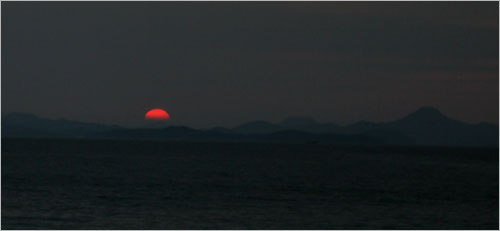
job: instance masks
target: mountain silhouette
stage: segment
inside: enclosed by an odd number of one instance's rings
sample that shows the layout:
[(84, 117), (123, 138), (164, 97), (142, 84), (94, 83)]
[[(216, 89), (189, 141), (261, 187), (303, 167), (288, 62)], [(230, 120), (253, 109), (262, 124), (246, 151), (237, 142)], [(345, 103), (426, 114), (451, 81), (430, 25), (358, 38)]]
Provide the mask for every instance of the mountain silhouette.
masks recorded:
[(244, 134), (259, 134), (270, 133), (285, 130), (282, 126), (276, 125), (272, 123), (264, 121), (253, 121), (238, 126), (232, 129), (233, 131)]
[(413, 141), (416, 145), (429, 145), (433, 146), (437, 145), (448, 146), (498, 146), (498, 125), (483, 123), (475, 125), (466, 123), (449, 118), (433, 107), (422, 107), (416, 111), (396, 121), (381, 123), (376, 123), (363, 121), (347, 126), (342, 130), (346, 133), (371, 133), (374, 131), (397, 132), (404, 135)]
[(115, 125), (111, 126), (92, 123), (87, 123), (62, 119), (55, 120), (43, 118), (27, 113), (10, 113), (2, 116), (2, 137), (81, 137), (85, 137), (100, 132), (107, 131), (113, 129), (119, 129), (120, 127)]
[(312, 127), (320, 125), (314, 118), (310, 117), (287, 117), (289, 118), (285, 118), (281, 123), (281, 124), (283, 127), (292, 128), (303, 128)]
[(447, 117), (434, 108), (430, 107), (424, 107), (409, 115), (399, 120), (398, 120), (381, 125), (387, 129), (402, 132), (414, 140), (416, 144), (454, 146), (458, 145), (475, 146), (483, 146), (498, 145), (498, 125), (486, 124), (477, 125), (464, 123)]
[(445, 116), (437, 109), (433, 107), (427, 106), (426, 107), (422, 107), (420, 108), (416, 111), (412, 113), (401, 119), (401, 121), (408, 121), (431, 122), (435, 122), (444, 121), (450, 119)]
[(417, 145), (428, 146), (498, 146), (498, 125), (486, 123), (470, 124), (449, 118), (433, 107), (423, 107), (408, 115), (395, 121), (378, 123), (363, 121), (342, 127), (332, 123), (321, 123), (310, 117), (289, 117), (277, 124), (264, 121), (252, 121), (233, 128), (216, 127), (211, 129), (203, 130), (180, 126), (170, 126), (162, 128), (146, 128), (128, 129), (121, 127), (79, 122), (61, 119), (57, 120), (47, 119), (24, 113), (11, 113), (2, 116), (2, 137), (53, 137), (76, 138), (122, 139), (173, 140), (200, 141), (241, 141), (264, 142), (295, 142), (318, 143), (353, 144)]
[(314, 118), (310, 117), (288, 117), (283, 120), (280, 124), (282, 127), (286, 129), (297, 130), (305, 131), (314, 133), (337, 132), (338, 132), (339, 128), (339, 126), (335, 124), (331, 123), (324, 123), (324, 124), (317, 122)]

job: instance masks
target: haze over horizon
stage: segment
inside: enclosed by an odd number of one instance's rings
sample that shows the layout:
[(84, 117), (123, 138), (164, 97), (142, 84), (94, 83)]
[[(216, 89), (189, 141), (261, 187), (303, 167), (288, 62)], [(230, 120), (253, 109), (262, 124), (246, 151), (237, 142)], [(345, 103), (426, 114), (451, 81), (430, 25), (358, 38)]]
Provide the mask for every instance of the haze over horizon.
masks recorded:
[(201, 3), (179, 2), (77, 2), (3, 2), (2, 10), (2, 113), (23, 112), (54, 119), (63, 118), (77, 121), (134, 126), (144, 123), (144, 114), (151, 108), (163, 108), (172, 115), (172, 123), (198, 128), (221, 126), (229, 127), (255, 120), (278, 122), (289, 116), (310, 116), (321, 122), (331, 122), (343, 125), (363, 120), (381, 122), (399, 119), (424, 106), (433, 106), (450, 118), (470, 123), (486, 122), (498, 124), (498, 73), (498, 2), (457, 2), (452, 4), (436, 2), (374, 2), (370, 3), (344, 2), (235, 2)]

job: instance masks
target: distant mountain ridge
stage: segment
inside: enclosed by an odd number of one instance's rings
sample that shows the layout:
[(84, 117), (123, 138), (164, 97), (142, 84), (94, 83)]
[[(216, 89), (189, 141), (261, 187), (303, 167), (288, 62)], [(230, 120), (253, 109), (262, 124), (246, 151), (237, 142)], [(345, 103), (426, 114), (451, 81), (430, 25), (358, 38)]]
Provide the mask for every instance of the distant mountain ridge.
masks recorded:
[(232, 128), (216, 127), (211, 129), (203, 130), (179, 126), (172, 126), (164, 128), (152, 128), (130, 129), (119, 127), (65, 120), (52, 120), (38, 117), (30, 114), (12, 113), (2, 116), (2, 137), (55, 137), (78, 138), (115, 139), (145, 139), (168, 140), (205, 141), (245, 141), (268, 142), (296, 142), (319, 143), (358, 144), (416, 145), (429, 146), (479, 146), (498, 147), (498, 125), (485, 123), (471, 124), (449, 118), (433, 107), (423, 107), (399, 120), (378, 123), (363, 121), (345, 126), (341, 126), (331, 123), (320, 123), (310, 117), (290, 117), (277, 124), (264, 121), (252, 121)]
[(54, 120), (40, 117), (26, 113), (10, 113), (2, 116), (2, 137), (85, 137), (96, 133), (120, 128), (119, 126), (114, 125), (110, 126), (92, 123), (87, 123), (62, 119)]

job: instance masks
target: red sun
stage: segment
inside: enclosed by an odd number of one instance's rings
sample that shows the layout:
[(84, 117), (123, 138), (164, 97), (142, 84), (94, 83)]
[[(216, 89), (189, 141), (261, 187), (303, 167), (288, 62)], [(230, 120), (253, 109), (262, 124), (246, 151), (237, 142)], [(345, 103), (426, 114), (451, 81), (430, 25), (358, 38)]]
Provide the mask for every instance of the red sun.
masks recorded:
[(164, 110), (160, 109), (152, 109), (146, 113), (145, 118), (147, 120), (168, 120), (170, 119), (170, 115)]

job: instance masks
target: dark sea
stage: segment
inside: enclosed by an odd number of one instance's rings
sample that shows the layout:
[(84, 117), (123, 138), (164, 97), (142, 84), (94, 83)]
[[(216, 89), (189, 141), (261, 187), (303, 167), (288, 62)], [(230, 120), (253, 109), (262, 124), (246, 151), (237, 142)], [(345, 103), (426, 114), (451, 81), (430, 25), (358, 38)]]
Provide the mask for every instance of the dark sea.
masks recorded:
[(314, 144), (214, 143), (165, 142), (143, 141), (114, 141), (19, 139), (2, 139), (1, 172), (1, 229), (8, 229), (499, 229), (499, 161), (498, 149), (460, 148), (373, 147), (355, 147)]

